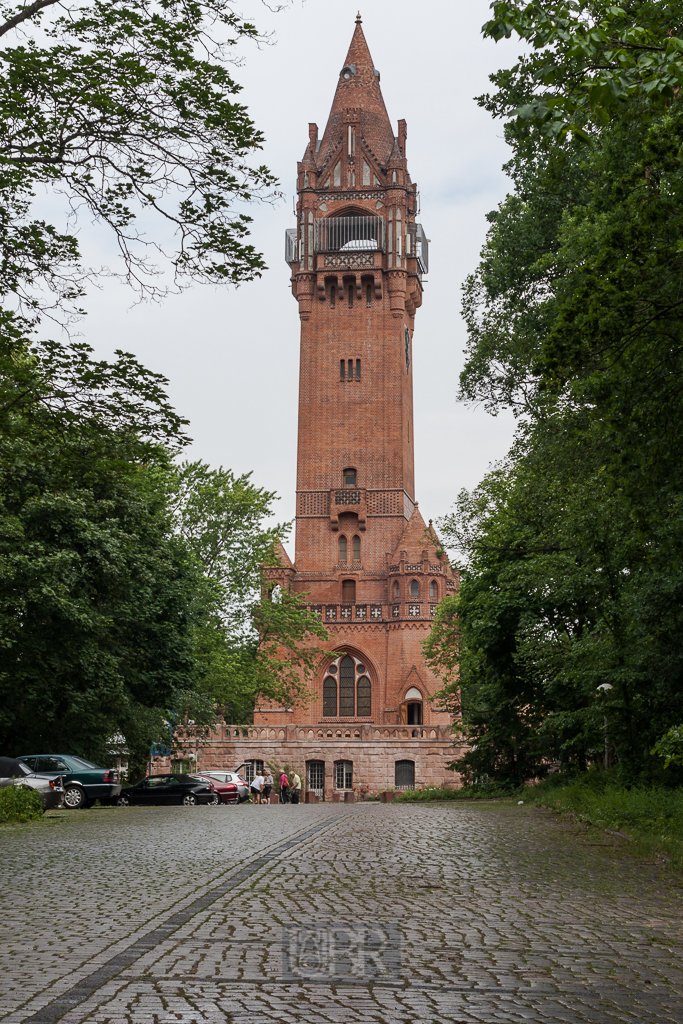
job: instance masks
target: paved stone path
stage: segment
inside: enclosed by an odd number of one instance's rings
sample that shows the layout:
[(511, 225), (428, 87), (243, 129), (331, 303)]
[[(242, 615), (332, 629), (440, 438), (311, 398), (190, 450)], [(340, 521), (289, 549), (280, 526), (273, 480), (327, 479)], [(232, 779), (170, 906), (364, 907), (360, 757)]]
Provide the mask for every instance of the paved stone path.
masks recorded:
[(332, 805), (289, 807), (111, 809), (69, 813), (68, 817), (0, 830), (0, 1019), (6, 1024), (196, 1024), (207, 1022), (238, 1024), (413, 1022), (677, 1022), (683, 1021), (683, 885), (653, 867), (621, 856), (608, 839), (564, 827), (530, 809), (499, 805)]

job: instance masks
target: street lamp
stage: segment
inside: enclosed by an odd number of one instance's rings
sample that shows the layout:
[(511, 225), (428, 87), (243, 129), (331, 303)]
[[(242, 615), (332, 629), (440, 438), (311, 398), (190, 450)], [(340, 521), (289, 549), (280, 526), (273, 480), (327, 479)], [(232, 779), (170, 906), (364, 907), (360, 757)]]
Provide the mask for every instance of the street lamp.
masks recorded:
[[(605, 753), (604, 757), (605, 769), (610, 768), (609, 757), (609, 750), (607, 728), (607, 717), (605, 713), (604, 718)], [(613, 687), (613, 685), (608, 683), (603, 683), (596, 688), (598, 692), (606, 695)]]

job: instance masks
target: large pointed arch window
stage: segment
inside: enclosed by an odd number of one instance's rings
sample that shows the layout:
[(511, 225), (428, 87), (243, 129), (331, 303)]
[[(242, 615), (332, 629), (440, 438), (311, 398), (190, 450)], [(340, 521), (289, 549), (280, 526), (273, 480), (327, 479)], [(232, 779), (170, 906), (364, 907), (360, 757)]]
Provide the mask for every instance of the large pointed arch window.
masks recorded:
[(365, 664), (357, 658), (345, 654), (328, 666), (323, 685), (323, 717), (354, 718), (352, 717), (370, 718), (372, 713), (372, 684)]

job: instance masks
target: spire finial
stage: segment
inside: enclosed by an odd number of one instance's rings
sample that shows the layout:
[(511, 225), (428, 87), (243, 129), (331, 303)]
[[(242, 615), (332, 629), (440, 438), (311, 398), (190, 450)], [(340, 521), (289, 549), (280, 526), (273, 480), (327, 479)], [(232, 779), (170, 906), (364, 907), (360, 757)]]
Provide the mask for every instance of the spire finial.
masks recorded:
[(358, 11), (356, 18), (356, 24), (362, 24), (362, 20), (360, 11)]

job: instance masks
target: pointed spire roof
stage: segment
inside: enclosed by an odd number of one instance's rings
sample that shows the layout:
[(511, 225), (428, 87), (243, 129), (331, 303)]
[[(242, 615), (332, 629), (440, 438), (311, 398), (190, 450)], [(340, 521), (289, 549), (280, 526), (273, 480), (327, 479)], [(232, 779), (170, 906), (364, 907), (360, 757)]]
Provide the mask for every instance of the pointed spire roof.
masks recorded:
[(394, 134), (384, 103), (379, 82), (379, 74), (376, 70), (363, 32), (361, 19), (358, 13), (354, 32), (339, 80), (318, 156), (318, 167), (324, 166), (332, 156), (344, 138), (344, 119), (346, 114), (356, 110), (361, 136), (382, 167), (386, 165), (394, 145)]

